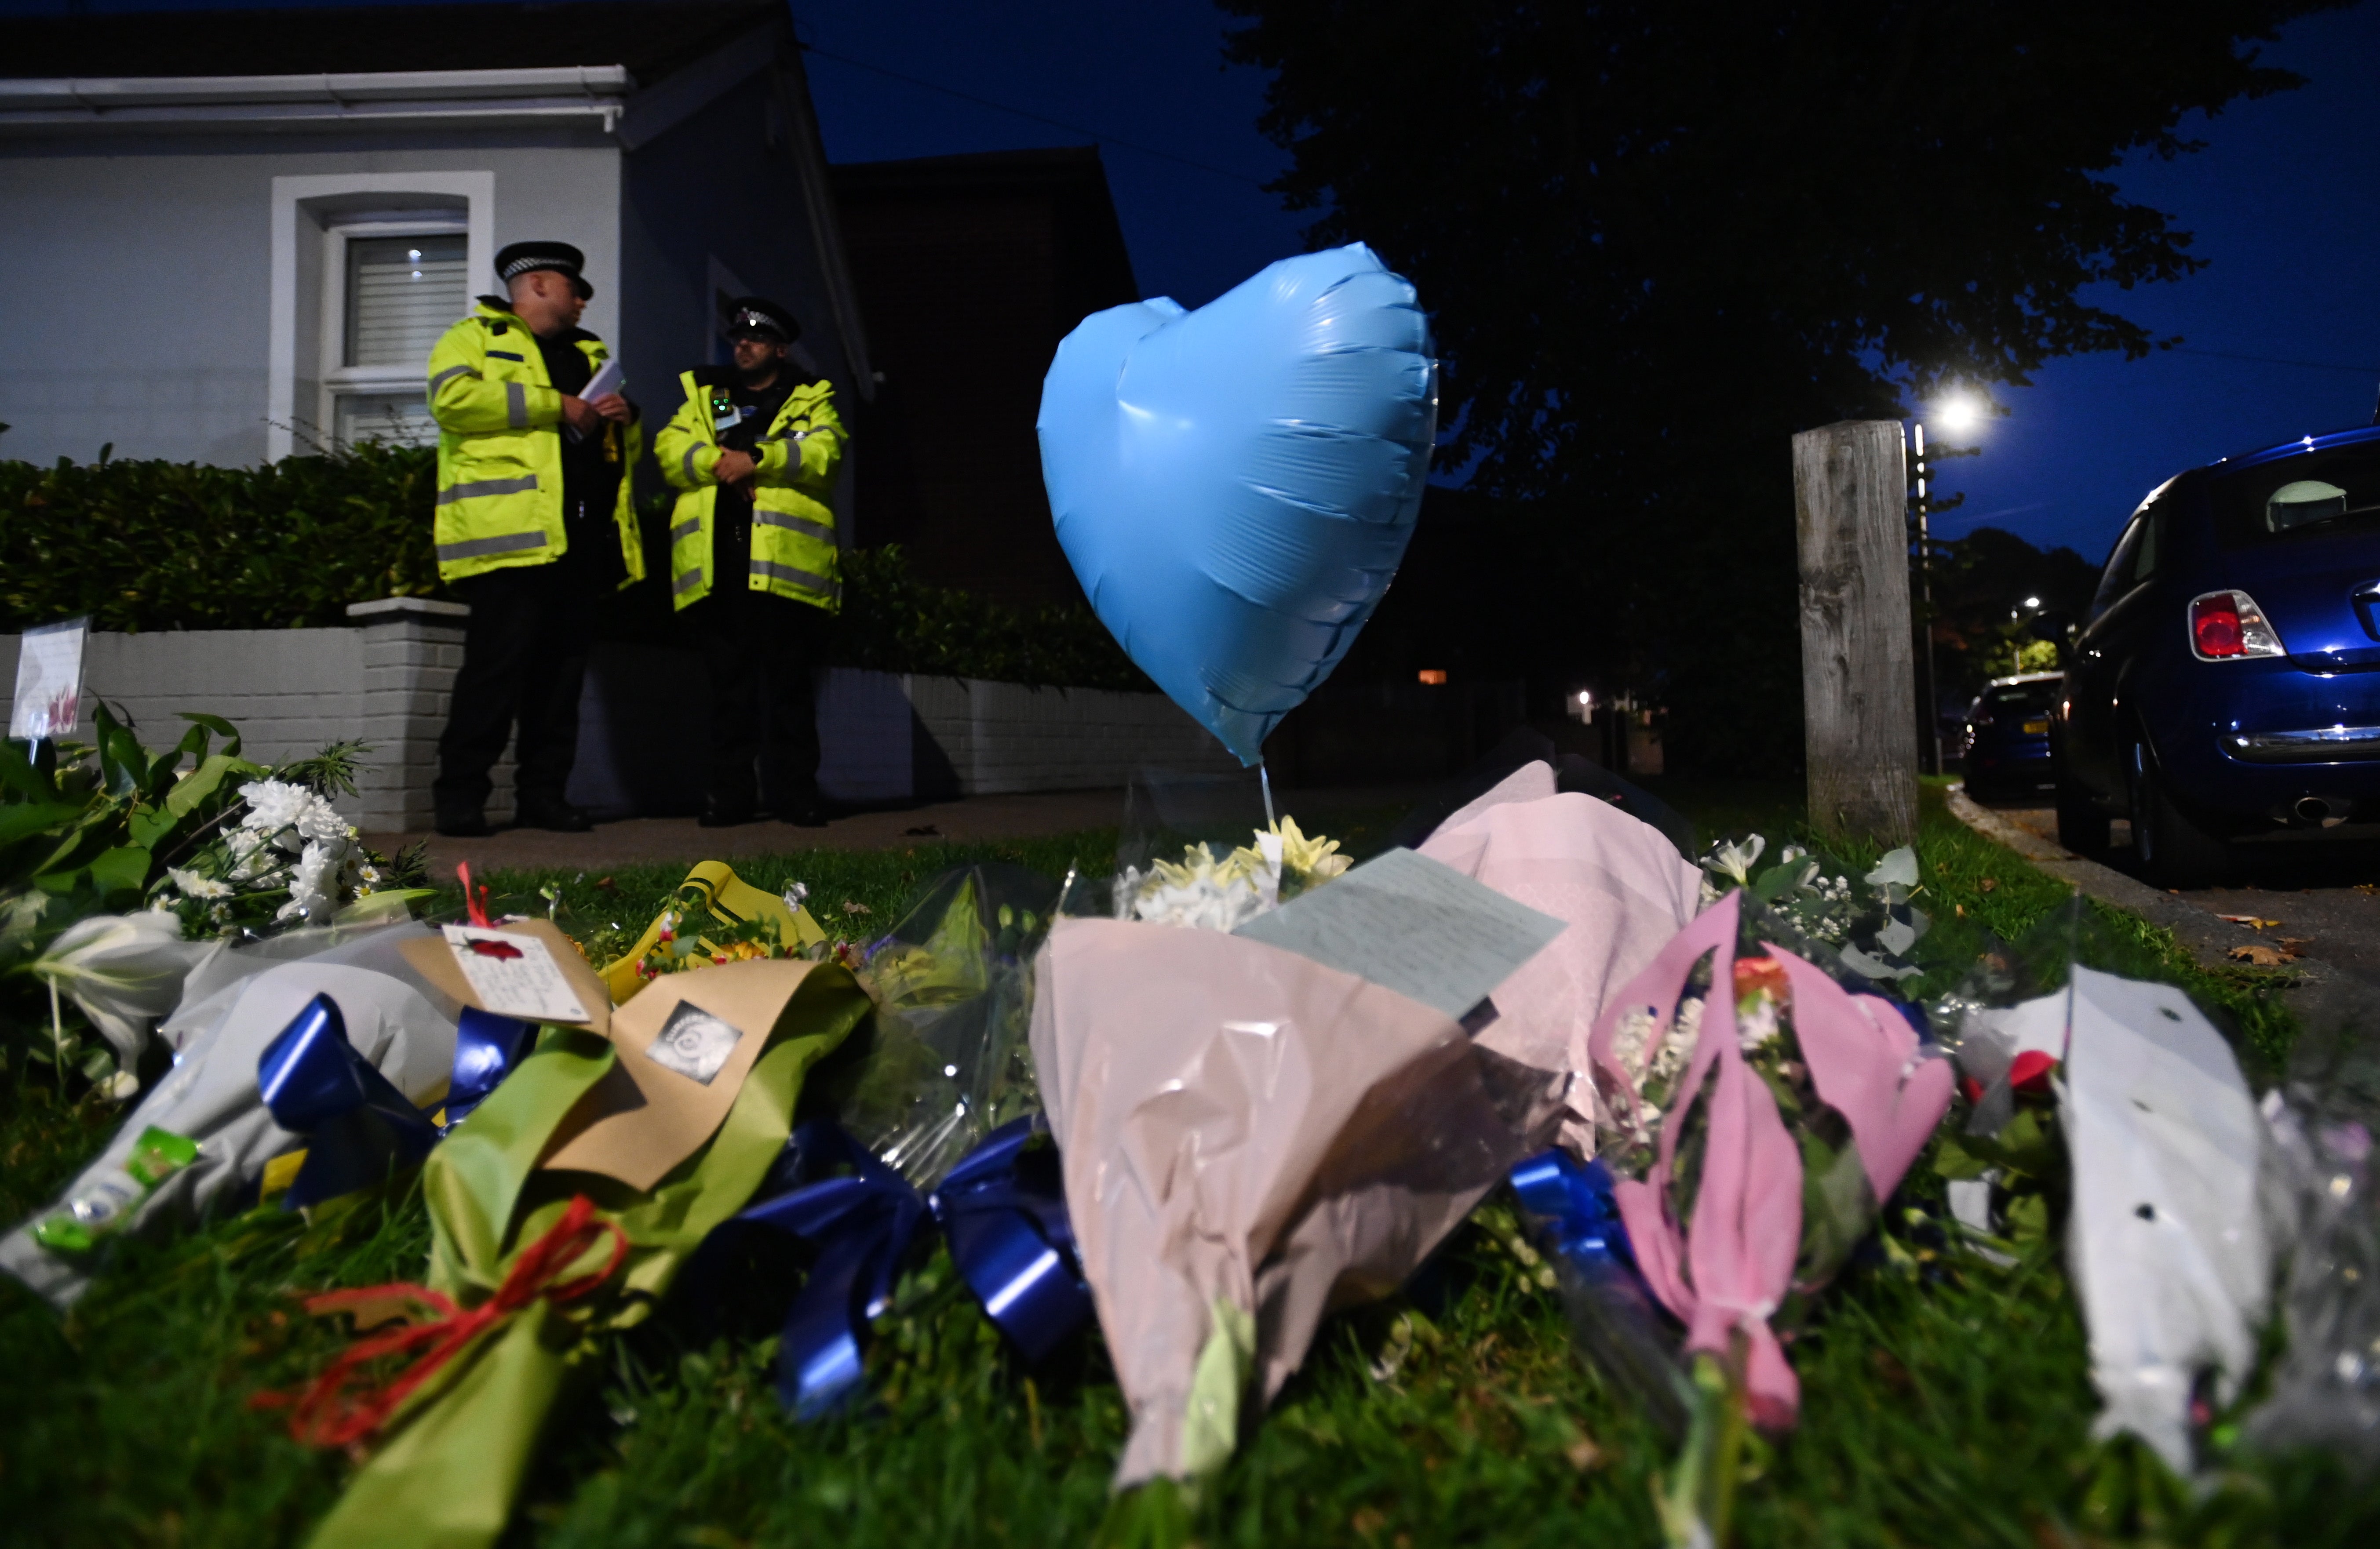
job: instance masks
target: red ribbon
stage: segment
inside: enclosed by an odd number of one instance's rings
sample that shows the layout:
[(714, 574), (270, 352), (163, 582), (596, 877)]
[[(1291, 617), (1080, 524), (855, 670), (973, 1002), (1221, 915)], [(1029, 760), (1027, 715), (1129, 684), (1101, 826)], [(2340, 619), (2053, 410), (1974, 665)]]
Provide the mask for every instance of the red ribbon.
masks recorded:
[(468, 863), (457, 863), (456, 873), (464, 893), (468, 918), (471, 926), (483, 928), (492, 928), (492, 924), (487, 911), (488, 889), (484, 885), (478, 888), (475, 895)]
[[(523, 1250), (492, 1299), (467, 1312), (431, 1288), (407, 1282), (329, 1292), (307, 1299), (308, 1312), (322, 1314), (396, 1301), (409, 1301), (435, 1312), (438, 1317), (358, 1340), (300, 1394), (263, 1393), (250, 1400), (254, 1408), (293, 1407), (289, 1434), (303, 1445), (340, 1446), (361, 1442), (377, 1433), (407, 1397), (493, 1325), (540, 1300), (565, 1303), (590, 1293), (617, 1272), (630, 1249), (625, 1233), (613, 1222), (595, 1219), (592, 1201), (577, 1194), (552, 1229)], [(355, 1374), (373, 1361), (419, 1351), (417, 1360), (391, 1382), (358, 1396), (349, 1392)], [(557, 1279), (563, 1271), (596, 1247), (607, 1233), (613, 1240), (611, 1256), (601, 1270), (565, 1281)]]

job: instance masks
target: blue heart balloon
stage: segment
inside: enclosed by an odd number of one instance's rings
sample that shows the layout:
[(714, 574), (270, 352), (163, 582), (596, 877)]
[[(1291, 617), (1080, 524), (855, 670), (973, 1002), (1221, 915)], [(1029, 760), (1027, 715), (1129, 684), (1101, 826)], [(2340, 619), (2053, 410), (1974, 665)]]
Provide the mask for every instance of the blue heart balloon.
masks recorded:
[(1162, 297), (1089, 316), (1062, 342), (1046, 380), (1037, 429), (1058, 538), (1099, 618), (1148, 675), (1249, 766), (1277, 722), (1321, 684), (1347, 651), (1397, 572), (1418, 514), (1436, 430), (1437, 377), (1431, 335), (1413, 286), (1361, 244), (1281, 260), (1196, 312)]

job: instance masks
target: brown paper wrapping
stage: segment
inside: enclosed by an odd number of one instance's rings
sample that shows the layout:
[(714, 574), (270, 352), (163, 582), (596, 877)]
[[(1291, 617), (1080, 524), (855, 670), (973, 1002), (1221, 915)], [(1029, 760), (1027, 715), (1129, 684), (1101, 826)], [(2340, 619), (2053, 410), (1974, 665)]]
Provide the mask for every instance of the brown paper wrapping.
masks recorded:
[[(647, 1192), (719, 1129), (770, 1035), (817, 964), (803, 961), (747, 960), (662, 977), (610, 1015), (610, 1035), (621, 1056), (558, 1132), (565, 1136), (540, 1162), (544, 1168), (601, 1173)], [(647, 1052), (681, 1003), (686, 1001), (738, 1029), (739, 1035), (717, 1073), (707, 1084), (651, 1059)]]

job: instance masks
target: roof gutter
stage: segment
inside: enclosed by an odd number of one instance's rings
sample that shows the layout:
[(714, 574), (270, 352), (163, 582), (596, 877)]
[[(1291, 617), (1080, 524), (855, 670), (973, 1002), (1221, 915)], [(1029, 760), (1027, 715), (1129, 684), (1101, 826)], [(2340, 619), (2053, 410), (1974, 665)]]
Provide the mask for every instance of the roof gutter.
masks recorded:
[(614, 66), (302, 75), (0, 79), (0, 132), (84, 130), (198, 131), (233, 127), (298, 128), (440, 121), (474, 125), (591, 120), (608, 133), (615, 127), (636, 82), (625, 67)]

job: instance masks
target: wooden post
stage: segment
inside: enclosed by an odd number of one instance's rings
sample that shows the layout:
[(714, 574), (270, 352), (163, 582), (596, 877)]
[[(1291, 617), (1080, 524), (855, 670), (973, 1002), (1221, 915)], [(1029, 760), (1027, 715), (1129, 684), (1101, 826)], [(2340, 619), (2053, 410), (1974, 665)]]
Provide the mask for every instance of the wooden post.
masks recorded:
[(1917, 768), (1906, 513), (1907, 486), (1901, 426), (1897, 420), (1844, 421), (1793, 436), (1808, 800), (1813, 826), (1838, 837), (1871, 838), (1891, 845), (1913, 842), (1916, 834)]

